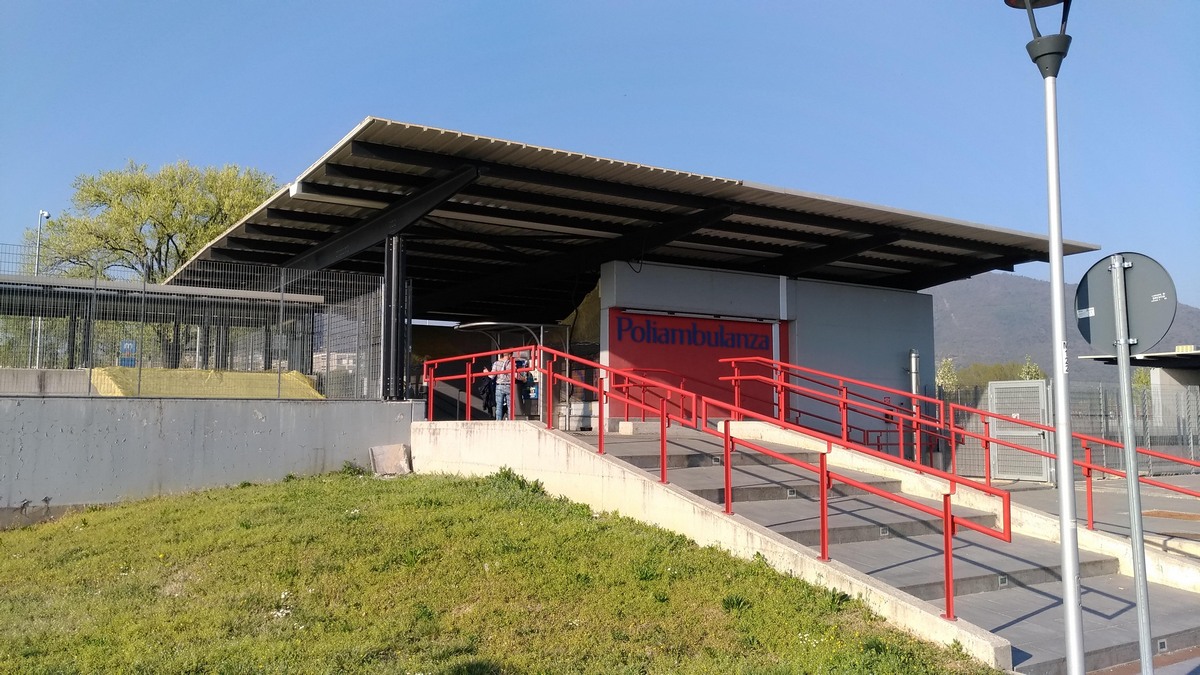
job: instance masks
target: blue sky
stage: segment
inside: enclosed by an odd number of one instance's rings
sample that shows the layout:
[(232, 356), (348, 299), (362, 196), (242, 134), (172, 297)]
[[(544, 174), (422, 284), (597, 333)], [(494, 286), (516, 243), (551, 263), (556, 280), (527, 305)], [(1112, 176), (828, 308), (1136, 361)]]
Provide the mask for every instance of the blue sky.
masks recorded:
[[(1043, 82), (1023, 49), (1030, 36), (1026, 17), (999, 0), (704, 2), (604, 1), (346, 2), (127, 2), (3, 0), (0, 11), (0, 243), (17, 243), (43, 208), (56, 215), (68, 207), (75, 176), (123, 166), (130, 159), (156, 167), (182, 159), (201, 165), (234, 163), (267, 171), (282, 183), (291, 181), (364, 117), (377, 116), (677, 169), (775, 185), (1042, 234), (1047, 230)], [(1159, 260), (1173, 276), (1181, 302), (1200, 305), (1200, 9), (1197, 0), (1090, 0), (1075, 3), (1068, 31), (1075, 39), (1059, 80), (1064, 237), (1099, 244), (1102, 252), (1067, 258), (1066, 281), (1077, 282), (1092, 264), (1111, 252), (1135, 251)], [(1058, 8), (1038, 12), (1043, 32), (1057, 31)], [(1047, 279), (1047, 264), (1019, 266), (1019, 274)]]

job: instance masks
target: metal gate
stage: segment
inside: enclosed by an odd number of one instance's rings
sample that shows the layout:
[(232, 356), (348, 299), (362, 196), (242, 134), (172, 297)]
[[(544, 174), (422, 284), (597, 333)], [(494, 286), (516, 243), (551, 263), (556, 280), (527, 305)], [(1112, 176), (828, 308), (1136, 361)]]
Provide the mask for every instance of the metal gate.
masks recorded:
[[(989, 411), (1006, 417), (1048, 425), (1050, 417), (1048, 405), (1046, 381), (1042, 380), (995, 381), (988, 384)], [(1004, 446), (994, 445), (991, 453), (992, 473), (995, 478), (1013, 480), (1033, 480), (1046, 482), (1050, 480), (1050, 458)], [(1049, 452), (1049, 440), (1045, 432), (1019, 424), (997, 419), (991, 422), (990, 436), (1005, 442)]]

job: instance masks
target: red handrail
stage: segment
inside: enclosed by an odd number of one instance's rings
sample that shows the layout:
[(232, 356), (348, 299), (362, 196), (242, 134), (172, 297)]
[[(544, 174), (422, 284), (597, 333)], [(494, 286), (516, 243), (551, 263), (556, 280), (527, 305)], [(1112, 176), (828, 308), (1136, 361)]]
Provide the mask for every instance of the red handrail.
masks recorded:
[[(953, 571), (953, 535), (959, 527), (964, 527), (1006, 542), (1011, 542), (1011, 495), (1007, 491), (858, 445), (836, 437), (703, 396), (699, 429), (722, 437), (726, 455), (725, 484), (725, 512), (732, 514), (732, 482), (730, 465), (733, 452), (740, 446), (794, 466), (817, 473), (820, 484), (820, 560), (829, 560), (828, 521), (828, 491), (836, 481), (942, 519), (944, 531), (944, 557), (946, 604), (945, 619), (954, 620)], [(946, 481), (951, 488), (944, 494), (941, 510), (827, 469), (827, 455), (835, 446), (864, 454)], [(809, 436), (826, 443), (826, 452), (821, 453), (818, 466), (782, 454), (747, 440), (731, 437), (728, 418), (720, 432), (708, 424), (711, 409), (724, 410), (730, 419), (752, 419)], [(954, 514), (950, 497), (960, 486), (969, 487), (1000, 499), (1003, 527), (988, 527)]]
[[(783, 420), (790, 411), (828, 421), (833, 420), (811, 411), (793, 409), (784, 395), (784, 391), (837, 407), (839, 418), (835, 423), (841, 427), (845, 439), (849, 440), (851, 431), (861, 431), (866, 445), (868, 430), (850, 423), (850, 411), (895, 426), (898, 451), (906, 429), (912, 429), (914, 454), (919, 456), (923, 447), (932, 448), (923, 436), (933, 433), (929, 441), (935, 441), (943, 424), (945, 404), (939, 399), (832, 374), (764, 357), (733, 357), (720, 360), (732, 364), (734, 376), (720, 378), (734, 383), (735, 403), (739, 403), (740, 381), (750, 380), (773, 385), (776, 390), (779, 403), (778, 416)], [(770, 378), (760, 375), (743, 375), (740, 370), (744, 364), (770, 369)], [(890, 401), (893, 397), (908, 400), (908, 407)], [(932, 407), (937, 414), (929, 416), (923, 412), (925, 407)]]
[[(735, 402), (739, 401), (740, 383), (747, 380), (768, 383), (799, 396), (837, 406), (840, 420), (806, 411), (796, 411), (840, 426), (843, 438), (848, 440), (853, 432), (863, 431), (864, 445), (868, 444), (864, 428), (849, 423), (850, 412), (872, 419), (895, 422), (899, 445), (906, 425), (910, 425), (914, 435), (914, 445), (918, 450), (928, 445), (920, 439), (946, 442), (949, 448), (951, 472), (957, 473), (957, 449), (962, 440), (969, 438), (978, 440), (984, 455), (983, 468), (985, 485), (992, 485), (991, 458), (993, 445), (1050, 458), (1056, 457), (1053, 453), (1000, 439), (991, 435), (992, 421), (1001, 421), (1044, 432), (1055, 433), (1054, 427), (956, 404), (951, 404), (929, 397), (761, 357), (738, 357), (721, 360), (732, 365), (735, 375), (721, 379), (734, 382)], [(1085, 449), (1085, 459), (1073, 459), (1073, 464), (1081, 469), (1086, 482), (1088, 528), (1094, 530), (1094, 501), (1092, 495), (1092, 481), (1096, 472), (1124, 478), (1126, 472), (1093, 463), (1090, 452), (1094, 445), (1123, 449), (1123, 444), (1076, 432), (1071, 435)], [(1200, 468), (1200, 462), (1139, 447), (1138, 454), (1193, 468)], [(1139, 476), (1140, 483), (1165, 489), (1183, 495), (1200, 498), (1199, 492), (1144, 476)], [(761, 375), (742, 375), (741, 365), (754, 365), (770, 368), (773, 380)], [(979, 417), (984, 433), (969, 431), (959, 420), (965, 415)], [(898, 396), (919, 404), (911, 411), (886, 401), (887, 396)], [(785, 380), (786, 374), (824, 389), (818, 389)], [(920, 411), (920, 406), (932, 406), (937, 414), (929, 417)], [(864, 390), (877, 392), (874, 396), (848, 389), (849, 384)], [(780, 416), (790, 410), (780, 395)]]
[[(820, 560), (829, 560), (828, 513), (828, 492), (836, 482), (852, 486), (924, 513), (940, 517), (946, 534), (944, 539), (946, 606), (945, 618), (954, 620), (952, 536), (961, 526), (1007, 542), (1011, 541), (1010, 495), (1007, 491), (882, 452), (851, 441), (746, 409), (737, 405), (702, 396), (619, 369), (609, 367), (546, 347), (530, 346), (531, 365), (513, 373), (535, 370), (544, 375), (543, 391), (548, 399), (553, 399), (554, 384), (566, 382), (597, 393), (599, 432), (598, 452), (603, 454), (606, 431), (603, 416), (608, 403), (624, 404), (627, 417), (629, 408), (657, 413), (660, 425), (660, 481), (667, 482), (667, 430), (672, 421), (722, 438), (725, 457), (725, 511), (733, 513), (732, 454), (739, 449), (750, 450), (814, 473), (820, 484), (821, 531)], [(858, 452), (946, 481), (949, 487), (940, 510), (828, 469), (826, 454), (836, 446), (849, 451)], [(825, 443), (826, 449), (816, 465), (782, 454), (746, 439), (736, 438), (730, 433), (730, 420), (755, 420), (807, 435)], [(960, 486), (968, 486), (1000, 499), (1003, 526), (999, 528), (985, 526), (953, 514), (950, 496)], [(436, 371), (438, 364), (456, 360), (473, 362), (478, 358), (512, 350), (506, 349), (427, 362), (424, 370), (431, 393), (439, 380), (472, 379), (468, 365), (468, 374), (438, 378)], [(555, 366), (559, 360), (595, 369), (601, 374), (594, 385), (558, 373)], [(723, 412), (723, 430), (719, 431), (709, 423), (717, 419), (713, 412)], [(782, 380), (775, 381), (781, 401), (790, 386)], [(646, 391), (655, 391), (658, 398), (656, 409), (646, 399)], [(547, 402), (547, 428), (553, 428), (552, 402)], [(625, 394), (635, 389), (642, 394), (636, 398)], [(430, 402), (430, 420), (434, 408)]]

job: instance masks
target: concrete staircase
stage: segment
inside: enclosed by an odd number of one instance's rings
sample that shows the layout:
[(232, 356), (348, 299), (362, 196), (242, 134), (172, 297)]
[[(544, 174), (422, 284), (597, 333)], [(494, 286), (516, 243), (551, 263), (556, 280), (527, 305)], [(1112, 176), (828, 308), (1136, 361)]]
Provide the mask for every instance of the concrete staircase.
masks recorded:
[[(1011, 544), (965, 529), (954, 537), (955, 609), (960, 618), (1011, 641), (1013, 667), (1020, 673), (1054, 674), (1065, 672), (1060, 551), (1056, 543), (1014, 533)], [(914, 597), (944, 605), (944, 566), (941, 519), (851, 487), (836, 484), (829, 501), (830, 557)], [(734, 455), (732, 473), (734, 512), (804, 546), (817, 547), (820, 540), (818, 482), (812, 473), (756, 453), (740, 451)], [(1139, 659), (1134, 579), (1120, 574), (1117, 558), (1080, 550), (1080, 570), (1086, 667), (1089, 672)], [(667, 481), (713, 503), (724, 504), (725, 480), (720, 439), (692, 430), (672, 428), (668, 436)], [(1200, 595), (1159, 584), (1150, 584), (1151, 621), (1157, 654), (1200, 645)], [(605, 452), (659, 477), (660, 447), (658, 433), (605, 436)], [(888, 492), (900, 492), (900, 480), (837, 468), (838, 472)], [(786, 446), (761, 443), (777, 452), (816, 464), (817, 455)], [(985, 525), (994, 525), (996, 514), (957, 507), (954, 512)], [(940, 508), (938, 503), (910, 495), (905, 497)], [(595, 442), (594, 434), (575, 434), (582, 440)]]

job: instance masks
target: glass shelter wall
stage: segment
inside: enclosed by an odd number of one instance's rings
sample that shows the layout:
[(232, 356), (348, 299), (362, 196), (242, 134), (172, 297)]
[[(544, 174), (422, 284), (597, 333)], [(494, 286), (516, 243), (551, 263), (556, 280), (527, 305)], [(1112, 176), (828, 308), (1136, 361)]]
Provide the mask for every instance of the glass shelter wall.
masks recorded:
[(377, 399), (380, 395), (381, 324), (380, 315), (382, 278), (376, 275), (300, 270), (225, 262), (197, 261), (166, 285), (153, 285), (78, 266), (66, 270), (44, 269), (37, 265), (32, 247), (0, 246), (0, 395), (38, 395), (239, 398)]

